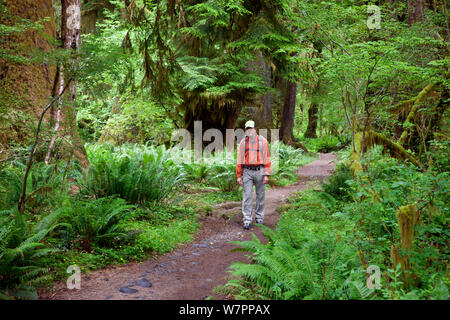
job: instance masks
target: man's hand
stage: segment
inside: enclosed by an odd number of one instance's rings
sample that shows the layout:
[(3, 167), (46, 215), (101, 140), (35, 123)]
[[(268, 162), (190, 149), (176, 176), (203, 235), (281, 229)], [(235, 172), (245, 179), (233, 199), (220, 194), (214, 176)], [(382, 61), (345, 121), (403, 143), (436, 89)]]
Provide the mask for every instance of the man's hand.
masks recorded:
[(269, 181), (269, 176), (265, 175), (263, 178), (263, 184), (267, 184)]
[(243, 185), (243, 181), (241, 177), (240, 177), (238, 178), (237, 179), (237, 183), (242, 186)]

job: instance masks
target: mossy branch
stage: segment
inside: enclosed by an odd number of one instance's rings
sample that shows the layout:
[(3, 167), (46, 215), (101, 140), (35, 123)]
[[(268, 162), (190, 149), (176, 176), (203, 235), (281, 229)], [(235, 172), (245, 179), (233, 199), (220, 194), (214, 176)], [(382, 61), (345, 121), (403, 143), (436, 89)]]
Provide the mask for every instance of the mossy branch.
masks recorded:
[(402, 159), (407, 159), (417, 167), (422, 167), (419, 161), (414, 158), (411, 154), (406, 151), (406, 149), (399, 144), (380, 133), (376, 132), (370, 129), (366, 134), (365, 144), (364, 148), (366, 149), (371, 147), (374, 145), (381, 145), (390, 152), (391, 156), (395, 158)]
[(406, 101), (404, 102), (410, 101), (409, 103), (413, 105), (406, 119), (403, 124), (404, 131), (402, 133), (398, 141), (399, 145), (405, 145), (410, 134), (411, 127), (413, 126), (415, 117), (417, 112), (422, 105), (423, 100), (425, 99), (440, 82), (437, 82), (426, 86), (415, 98)]
[(380, 133), (376, 132), (372, 130), (368, 130), (365, 134), (364, 147), (362, 144), (362, 132), (356, 132), (354, 139), (354, 148), (350, 155), (350, 167), (354, 175), (358, 174), (362, 169), (360, 162), (361, 153), (375, 145), (379, 145), (383, 146), (385, 150), (389, 151), (389, 154), (393, 157), (399, 159), (407, 159), (416, 166), (422, 168), (422, 164), (409, 153), (399, 144)]
[(412, 99), (405, 100), (400, 102), (393, 106), (389, 109), (389, 113), (393, 114), (397, 114), (409, 109), (414, 103), (416, 99), (417, 98), (410, 98)]

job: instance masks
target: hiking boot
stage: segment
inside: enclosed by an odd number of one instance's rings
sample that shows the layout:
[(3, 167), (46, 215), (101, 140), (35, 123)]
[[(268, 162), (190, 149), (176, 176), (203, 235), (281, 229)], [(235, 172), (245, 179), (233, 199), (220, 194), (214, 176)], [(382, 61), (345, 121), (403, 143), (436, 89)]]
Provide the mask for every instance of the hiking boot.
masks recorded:
[(243, 227), (245, 230), (249, 230), (250, 228), (250, 223), (247, 222), (243, 224)]
[(256, 224), (259, 224), (263, 225), (263, 223), (264, 225), (263, 220), (256, 220)]

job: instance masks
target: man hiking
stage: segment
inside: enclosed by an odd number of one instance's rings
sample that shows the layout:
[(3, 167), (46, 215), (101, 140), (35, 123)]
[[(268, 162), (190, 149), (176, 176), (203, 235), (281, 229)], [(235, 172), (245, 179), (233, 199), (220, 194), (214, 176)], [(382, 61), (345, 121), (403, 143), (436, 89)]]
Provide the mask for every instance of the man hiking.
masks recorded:
[(243, 188), (243, 199), (242, 203), (243, 223), (243, 228), (248, 230), (252, 222), (253, 184), (255, 185), (256, 199), (255, 213), (256, 223), (263, 224), (264, 219), (265, 199), (265, 186), (269, 181), (269, 176), (271, 172), (271, 162), (268, 142), (264, 137), (257, 135), (254, 121), (250, 120), (245, 123), (245, 135), (239, 145), (236, 171), (237, 181)]

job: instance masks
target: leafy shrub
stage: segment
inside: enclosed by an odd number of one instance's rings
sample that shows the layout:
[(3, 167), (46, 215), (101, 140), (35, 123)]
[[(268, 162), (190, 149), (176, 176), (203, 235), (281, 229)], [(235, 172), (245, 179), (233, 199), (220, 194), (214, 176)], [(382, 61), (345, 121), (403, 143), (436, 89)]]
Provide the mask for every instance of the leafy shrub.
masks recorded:
[(82, 181), (83, 189), (83, 193), (88, 194), (92, 194), (98, 197), (117, 195), (131, 203), (142, 203), (163, 201), (172, 195), (177, 186), (181, 185), (183, 179), (178, 169), (171, 160), (166, 150), (162, 147), (152, 148), (132, 146), (114, 147), (110, 145), (89, 146), (87, 150), (91, 166), (84, 174)]
[[(34, 164), (31, 168), (27, 181), (27, 194), (25, 200), (26, 205), (33, 208), (35, 212), (39, 212), (40, 209), (48, 205), (57, 206), (63, 193), (67, 193), (71, 184), (73, 179), (80, 176), (79, 166), (72, 163), (67, 164), (62, 162), (47, 165), (47, 164), (40, 162)], [(15, 161), (3, 166), (0, 170), (0, 209), (8, 209), (17, 204), (22, 192), (22, 186), (26, 168), (26, 164), (20, 161)]]
[(349, 180), (352, 180), (352, 174), (350, 169), (346, 164), (341, 164), (336, 167), (335, 171), (331, 177), (329, 178), (327, 182), (322, 182), (321, 186), (324, 191), (331, 195), (336, 199), (341, 200), (348, 200), (350, 197), (350, 190), (351, 186), (348, 183)]
[(185, 181), (200, 183), (204, 183), (209, 176), (210, 174), (211, 169), (210, 165), (205, 164), (203, 163), (199, 164), (195, 163), (183, 163), (179, 166), (181, 166), (181, 170), (183, 174)]
[(414, 229), (412, 246), (408, 252), (402, 252), (408, 257), (409, 263), (408, 270), (400, 270), (402, 278), (407, 273), (412, 274), (413, 281), (405, 281), (399, 286), (395, 286), (396, 281), (391, 280), (387, 285), (392, 288), (389, 298), (410, 298), (414, 296), (423, 299), (427, 299), (443, 295), (443, 290), (438, 291), (430, 290), (435, 286), (441, 287), (441, 281), (445, 285), (448, 259), (448, 244), (450, 237), (447, 218), (449, 198), (448, 191), (450, 183), (448, 172), (436, 172), (432, 169), (422, 173), (415, 168), (393, 159), (382, 159), (379, 154), (371, 156), (372, 160), (370, 170), (361, 177), (357, 183), (354, 198), (358, 201), (354, 204), (349, 204), (347, 210), (352, 211), (358, 225), (356, 230), (355, 237), (363, 255), (368, 262), (382, 266), (387, 271), (397, 269), (391, 258), (391, 247), (400, 245), (403, 236), (400, 231), (398, 213), (400, 207), (411, 205), (419, 209), (420, 219)]
[(228, 192), (238, 192), (239, 186), (236, 180), (236, 164), (225, 161), (221, 163), (216, 163), (212, 166), (211, 170), (211, 174), (209, 180), (208, 179), (209, 184), (218, 188), (223, 191)]
[(62, 236), (67, 240), (77, 242), (84, 251), (91, 251), (93, 245), (106, 247), (111, 246), (115, 240), (121, 240), (127, 236), (123, 229), (123, 227), (120, 223), (130, 214), (130, 210), (132, 206), (126, 204), (125, 200), (118, 198), (107, 197), (98, 199), (74, 200), (64, 203), (64, 207), (62, 210), (64, 220), (68, 223), (69, 227), (61, 232)]
[(326, 153), (339, 150), (350, 142), (347, 138), (338, 137), (334, 136), (325, 136), (317, 138), (306, 139), (305, 143), (308, 150), (314, 152), (319, 152)]
[(176, 220), (168, 222), (167, 225), (154, 225), (146, 221), (138, 221), (126, 224), (127, 230), (140, 230), (140, 232), (134, 240), (133, 243), (133, 247), (141, 250), (147, 252), (149, 251), (154, 253), (161, 254), (165, 252), (173, 250), (177, 245), (191, 241), (192, 241), (192, 233), (197, 229), (198, 225), (193, 219), (187, 219), (183, 220)]
[(39, 265), (37, 258), (48, 255), (56, 251), (47, 247), (41, 242), (48, 233), (55, 228), (62, 225), (57, 223), (59, 212), (54, 212), (46, 216), (33, 226), (26, 216), (15, 209), (12, 210), (0, 212), (0, 299), (37, 299), (37, 295), (35, 285), (46, 278), (48, 269)]
[(231, 265), (231, 274), (241, 278), (229, 282), (228, 286), (252, 287), (256, 297), (264, 299), (336, 299), (338, 291), (343, 285), (346, 279), (345, 271), (350, 272), (351, 268), (357, 263), (355, 252), (341, 241), (337, 241), (329, 234), (324, 237), (316, 237), (306, 242), (301, 247), (296, 247), (284, 240), (278, 241), (272, 236), (273, 232), (265, 226), (265, 235), (269, 237), (269, 244), (265, 245), (253, 234), (253, 241), (234, 242), (242, 247), (242, 250), (252, 252), (254, 263), (250, 264), (238, 262)]
[[(427, 155), (428, 161), (433, 163), (434, 168), (432, 169), (438, 170), (442, 172), (450, 172), (450, 142), (448, 138), (443, 136), (439, 139), (435, 139), (430, 141), (430, 149)], [(435, 134), (436, 136), (440, 136), (439, 134)]]
[(303, 164), (304, 151), (301, 149), (297, 149), (291, 146), (283, 144), (281, 142), (277, 144), (279, 145), (273, 145), (273, 149), (278, 147), (278, 153), (280, 165), (280, 167), (297, 167)]
[[(275, 173), (271, 176), (270, 181), (271, 185), (283, 186), (297, 181), (298, 177), (296, 172), (298, 167), (306, 164), (312, 161), (317, 158), (314, 156), (309, 154), (305, 154), (302, 149), (297, 149), (291, 146), (284, 144), (280, 142), (276, 142), (272, 144), (272, 150), (278, 151), (279, 162), (278, 163), (278, 167)], [(273, 163), (271, 167), (275, 168)], [(273, 154), (272, 158), (277, 155)]]

